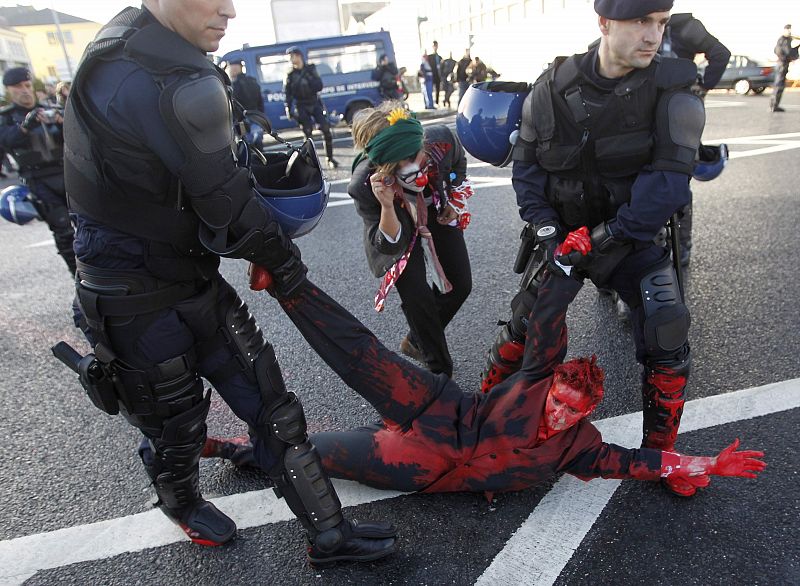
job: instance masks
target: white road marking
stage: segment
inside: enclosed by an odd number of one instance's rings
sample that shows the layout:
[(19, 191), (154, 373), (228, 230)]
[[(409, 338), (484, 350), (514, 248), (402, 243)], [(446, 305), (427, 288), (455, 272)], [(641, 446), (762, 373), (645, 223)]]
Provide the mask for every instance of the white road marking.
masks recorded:
[(47, 239), (49, 240), (44, 240), (36, 243), (30, 244), (25, 246), (25, 248), (31, 248), (42, 247), (50, 245), (54, 246), (54, 242), (53, 239)]
[(705, 102), (705, 109), (714, 108), (739, 107), (745, 105), (747, 102), (737, 101), (715, 101), (706, 99)]
[[(471, 176), (469, 177), (473, 184), (473, 190), (483, 189), (481, 188), (504, 186), (511, 185), (511, 177), (477, 177)], [(337, 199), (334, 201), (329, 200), (326, 208), (348, 205), (352, 205), (354, 202), (350, 196), (343, 192), (331, 192), (330, 197)], [(343, 196), (342, 195), (346, 196), (346, 200)]]
[[(565, 475), (540, 503), (478, 580), (478, 584), (496, 586), (500, 584), (552, 584), (594, 523), (620, 482), (616, 480), (597, 480), (587, 483)], [(159, 511), (152, 511), (115, 519), (7, 540), (0, 542), (0, 584), (20, 584), (38, 571), (76, 563), (109, 558), (124, 553), (168, 545), (186, 540), (184, 534)], [(687, 402), (680, 431), (687, 432), (800, 407), (800, 378), (695, 400)], [(270, 489), (211, 499), (217, 506), (232, 518), (241, 529), (290, 520), (293, 516), (282, 500), (277, 500)], [(642, 413), (637, 412), (595, 422), (605, 441), (625, 446), (639, 445)], [(353, 482), (334, 480), (342, 505), (347, 507), (399, 496), (404, 493), (373, 489)]]
[[(569, 475), (564, 475), (538, 505), (476, 582), (476, 586), (494, 586), (523, 584), (540, 586), (553, 584), (613, 495), (621, 481), (597, 479), (587, 483)], [(717, 395), (687, 402), (681, 422), (680, 432), (685, 433), (800, 407), (800, 378), (764, 386)], [(624, 446), (635, 446), (641, 442), (642, 412), (605, 419), (594, 423), (602, 433), (604, 441)], [(744, 437), (744, 448), (751, 449), (759, 448), (748, 444)]]
[[(57, 568), (65, 565), (103, 559), (126, 553), (156, 547), (160, 547), (187, 540), (183, 532), (160, 511), (153, 510), (125, 517), (28, 536), (0, 542), (0, 585), (20, 584), (40, 570)], [(217, 498), (209, 499), (233, 519), (239, 530), (294, 519), (293, 515), (283, 500), (277, 500), (271, 488)], [(374, 489), (354, 482), (334, 479), (334, 483), (343, 506), (352, 506), (395, 497), (404, 493)]]

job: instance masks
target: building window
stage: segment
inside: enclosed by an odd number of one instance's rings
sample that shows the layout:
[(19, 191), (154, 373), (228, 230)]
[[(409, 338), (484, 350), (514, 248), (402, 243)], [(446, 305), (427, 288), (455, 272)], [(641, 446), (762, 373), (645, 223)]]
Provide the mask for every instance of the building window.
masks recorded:
[[(47, 38), (49, 45), (55, 45), (59, 43), (58, 35), (56, 31), (47, 31)], [(73, 44), (74, 43), (72, 32), (67, 30), (68, 31), (62, 31), (62, 38), (65, 44)]]

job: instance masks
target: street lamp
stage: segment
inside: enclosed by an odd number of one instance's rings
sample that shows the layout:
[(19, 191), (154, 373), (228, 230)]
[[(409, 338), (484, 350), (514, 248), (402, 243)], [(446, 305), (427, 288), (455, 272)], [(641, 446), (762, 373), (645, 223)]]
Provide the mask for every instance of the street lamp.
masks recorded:
[(420, 49), (424, 48), (422, 42), (421, 37), (421, 24), (428, 21), (428, 17), (427, 16), (423, 16), (423, 17), (418, 16), (417, 19), (418, 36)]

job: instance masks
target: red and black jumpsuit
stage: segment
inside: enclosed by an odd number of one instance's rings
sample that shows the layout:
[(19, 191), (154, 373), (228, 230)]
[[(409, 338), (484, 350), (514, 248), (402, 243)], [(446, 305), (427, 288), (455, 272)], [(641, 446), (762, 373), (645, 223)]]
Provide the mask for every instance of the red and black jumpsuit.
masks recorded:
[[(374, 406), (384, 420), (379, 424), (346, 431), (317, 433), (311, 440), (321, 454), (325, 468), (332, 476), (354, 480), (378, 488), (428, 492), (473, 491), (497, 492), (523, 489), (547, 480), (556, 473), (567, 472), (585, 479), (596, 477), (659, 480), (661, 467), (661, 451), (648, 449), (628, 449), (603, 442), (599, 431), (586, 420), (545, 440), (538, 439), (546, 397), (552, 382), (552, 369), (563, 361), (566, 343), (545, 352), (527, 352), (522, 370), (497, 386), (489, 394), (465, 392), (453, 380), (417, 367), (384, 347), (364, 325), (310, 282), (296, 297), (280, 302), (288, 315), (312, 347), (346, 383)], [(565, 335), (563, 313), (555, 312), (549, 326)]]

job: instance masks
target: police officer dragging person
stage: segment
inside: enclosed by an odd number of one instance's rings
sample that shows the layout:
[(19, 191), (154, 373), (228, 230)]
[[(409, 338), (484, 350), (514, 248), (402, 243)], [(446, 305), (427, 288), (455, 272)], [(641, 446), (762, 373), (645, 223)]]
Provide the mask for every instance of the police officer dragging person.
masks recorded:
[(333, 157), (333, 139), (325, 109), (319, 94), (323, 87), (323, 83), (314, 64), (305, 63), (305, 57), (301, 49), (297, 47), (290, 47), (287, 51), (293, 68), (289, 73), (285, 82), (284, 87), (287, 117), (297, 121), (306, 137), (311, 138), (314, 128), (314, 123), (318, 125), (324, 137), (325, 151), (329, 168), (338, 168), (338, 163)]
[(31, 200), (39, 215), (48, 225), (53, 235), (57, 251), (63, 259), (71, 273), (76, 273), (75, 256), (73, 250), (74, 230), (69, 218), (64, 185), (63, 148), (63, 112), (60, 108), (37, 104), (30, 73), (26, 68), (19, 67), (7, 70), (2, 78), (6, 93), (11, 103), (0, 109), (0, 146), (14, 157), (19, 167), (19, 174), (31, 191)]
[[(264, 101), (259, 82), (254, 78), (243, 73), (243, 62), (239, 60), (228, 63), (228, 74), (230, 78), (233, 92), (233, 97), (242, 107), (245, 111), (265, 113)], [(249, 119), (245, 121), (247, 128), (246, 141), (254, 147), (260, 150), (263, 145), (263, 137), (264, 129), (253, 121)]]
[[(512, 180), (523, 220), (529, 223), (522, 237), (535, 245), (540, 258), (529, 260), (531, 272), (512, 303), (513, 317), (502, 329), (489, 353), (482, 387), (486, 391), (520, 368), (525, 337), (542, 339), (541, 348), (558, 346), (549, 337), (566, 336), (566, 329), (552, 330), (540, 321), (544, 316), (566, 311), (587, 278), (599, 285), (616, 291), (631, 308), (637, 360), (643, 365), (642, 392), (644, 406), (643, 447), (670, 450), (674, 449), (691, 365), (688, 340), (689, 316), (668, 248), (654, 240), (674, 213), (689, 202), (688, 182), (705, 121), (703, 101), (691, 92), (697, 69), (691, 61), (656, 56), (673, 0), (595, 0), (602, 41), (597, 49), (567, 58), (558, 58), (537, 80), (522, 107), (521, 123), (513, 152)], [(474, 85), (461, 107), (467, 119), (493, 92)], [(677, 494), (690, 496), (696, 488), (674, 478), (665, 480), (666, 487)], [(469, 151), (485, 140), (473, 134), (481, 126), (472, 124), (461, 142)]]
[(144, 466), (155, 487), (163, 512), (199, 544), (216, 545), (232, 539), (235, 523), (200, 494), (198, 463), (205, 439), (211, 391), (204, 391), (201, 376), (210, 382), (235, 413), (257, 434), (255, 456), (306, 531), (311, 563), (374, 560), (394, 550), (395, 528), (385, 523), (359, 523), (344, 519), (339, 501), (313, 446), (308, 442), (302, 405), (294, 394), (287, 391), (274, 352), (242, 300), (218, 272), (220, 257), (245, 259), (266, 266), (277, 278), (279, 295), (288, 295), (305, 280), (306, 268), (295, 245), (260, 201), (249, 169), (236, 164), (228, 77), (206, 58), (206, 52), (216, 50), (235, 11), (231, 0), (145, 0), (142, 9), (127, 8), (104, 26), (87, 49), (75, 77), (66, 112), (65, 172), (71, 210), (76, 217), (77, 298), (95, 341), (93, 368), (78, 369), (93, 401), (111, 415), (118, 411), (149, 440), (142, 452)]
[(773, 112), (784, 112), (785, 110), (779, 106), (785, 87), (788, 69), (791, 62), (798, 59), (798, 51), (800, 45), (792, 46), (792, 40), (800, 40), (800, 37), (793, 36), (791, 24), (786, 24), (783, 33), (778, 39), (774, 51), (779, 63), (773, 88), (773, 93), (770, 103), (770, 110)]

